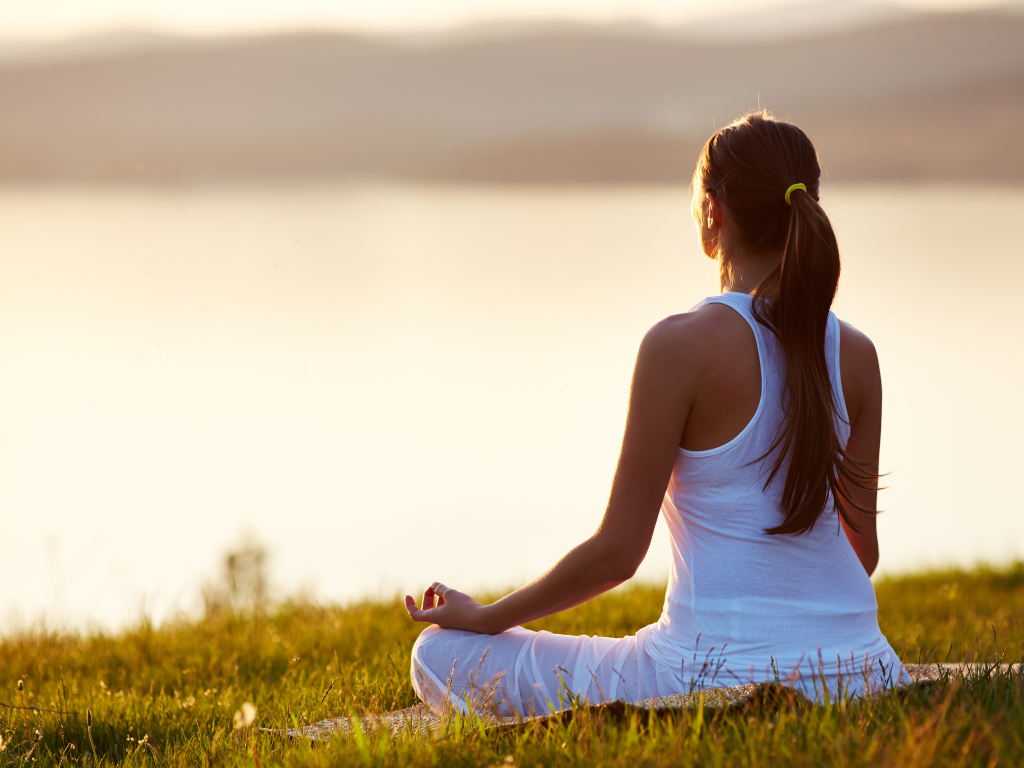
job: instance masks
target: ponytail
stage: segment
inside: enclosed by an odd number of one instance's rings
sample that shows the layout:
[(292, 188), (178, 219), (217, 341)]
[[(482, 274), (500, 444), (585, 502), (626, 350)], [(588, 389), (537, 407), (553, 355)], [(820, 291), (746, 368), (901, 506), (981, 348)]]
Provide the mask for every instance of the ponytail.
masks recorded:
[(716, 133), (704, 147), (694, 177), (694, 189), (712, 189), (718, 179), (725, 180), (715, 189), (733, 214), (746, 244), (756, 252), (782, 248), (782, 262), (752, 291), (754, 315), (776, 335), (786, 361), (784, 388), (785, 418), (768, 452), (757, 461), (771, 458), (771, 468), (764, 485), (765, 490), (784, 473), (781, 507), (783, 522), (765, 531), (772, 535), (810, 532), (832, 498), (844, 522), (854, 531), (859, 530), (846, 505), (871, 513), (839, 492), (841, 488), (877, 489), (877, 476), (851, 461), (836, 432), (840, 414), (825, 355), (826, 332), (830, 308), (836, 293), (840, 272), (839, 246), (827, 216), (818, 203), (820, 169), (812, 143), (803, 132), (762, 112), (749, 114)]

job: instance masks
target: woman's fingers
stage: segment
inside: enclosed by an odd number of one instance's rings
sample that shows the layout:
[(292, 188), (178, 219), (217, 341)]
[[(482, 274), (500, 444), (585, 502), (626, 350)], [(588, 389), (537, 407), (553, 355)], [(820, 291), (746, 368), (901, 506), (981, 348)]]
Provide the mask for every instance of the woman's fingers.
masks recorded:
[(435, 593), (433, 587), (431, 586), (424, 591), (421, 606), (422, 610), (426, 610), (435, 607)]
[(484, 607), (470, 596), (450, 588), (439, 582), (435, 582), (424, 592), (422, 608), (417, 608), (415, 599), (407, 594), (405, 598), (405, 607), (413, 621), (435, 624), (445, 628), (466, 629), (473, 631), (480, 631), (477, 627), (481, 626), (481, 618)]
[[(415, 600), (410, 594), (405, 596), (405, 607), (414, 621), (429, 622), (436, 623), (438, 618), (437, 610), (446, 604), (445, 595), (449, 594), (454, 595), (460, 594), (437, 581), (424, 591), (421, 605), (418, 609)], [(441, 614), (447, 616), (447, 610)]]
[(433, 622), (432, 616), (435, 614), (437, 609), (433, 607), (429, 607), (422, 609), (417, 608), (415, 599), (411, 596), (407, 595), (405, 599), (405, 606), (410, 616), (414, 621), (425, 622)]
[(439, 582), (434, 582), (431, 586), (430, 590), (438, 597), (438, 605), (443, 605), (445, 602), (445, 596), (449, 589), (444, 585)]
[(429, 620), (424, 618), (424, 611), (417, 608), (415, 599), (408, 594), (405, 599), (405, 606), (411, 617), (415, 621), (424, 621)]
[(428, 612), (435, 610), (444, 604), (443, 591), (447, 591), (447, 588), (436, 582), (424, 591), (420, 609), (417, 607), (415, 599), (411, 595), (406, 595), (405, 602), (406, 607), (411, 617), (417, 621), (430, 621)]

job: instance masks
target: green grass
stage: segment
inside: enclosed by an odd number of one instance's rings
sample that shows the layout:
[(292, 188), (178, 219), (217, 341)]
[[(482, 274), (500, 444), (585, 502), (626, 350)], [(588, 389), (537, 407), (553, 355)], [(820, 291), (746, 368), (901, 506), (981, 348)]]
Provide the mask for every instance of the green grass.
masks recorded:
[[(233, 766), (422, 765), (505, 765), (509, 755), (516, 765), (688, 765), (991, 766), (1024, 762), (1024, 689), (1019, 678), (976, 679), (903, 695), (889, 694), (871, 702), (840, 702), (830, 707), (801, 708), (794, 705), (738, 712), (690, 711), (652, 717), (613, 718), (584, 712), (569, 721), (504, 733), (484, 732), (476, 722), (453, 722), (448, 734), (429, 740), (375, 734), (317, 745), (234, 731), (231, 717), (244, 701), (256, 704), (258, 726), (284, 726), (340, 714), (374, 712), (409, 706), (416, 701), (409, 682), (408, 654), (421, 626), (409, 622), (398, 600), (331, 607), (292, 602), (250, 617), (225, 612), (157, 627), (145, 622), (117, 636), (37, 632), (0, 639), (0, 702), (20, 705), (17, 681), (24, 680), (25, 705), (67, 713), (0, 709), (1, 765), (22, 765), (40, 730), (43, 736), (30, 759), (37, 765), (218, 765)], [(1024, 563), (1005, 569), (953, 570), (880, 580), (876, 585), (881, 628), (905, 661), (1019, 661), (1024, 654)], [(664, 588), (642, 585), (618, 591), (530, 626), (553, 631), (625, 635), (658, 618)], [(94, 755), (85, 718), (91, 709)], [(321, 699), (331, 680), (337, 680), (323, 704)], [(145, 735), (153, 749), (137, 743)]]

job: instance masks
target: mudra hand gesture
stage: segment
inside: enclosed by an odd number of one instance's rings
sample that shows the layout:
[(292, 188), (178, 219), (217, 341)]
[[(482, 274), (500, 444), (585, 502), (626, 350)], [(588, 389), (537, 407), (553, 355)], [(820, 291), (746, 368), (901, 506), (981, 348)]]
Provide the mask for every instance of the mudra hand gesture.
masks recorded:
[(436, 624), (444, 628), (460, 629), (478, 632), (487, 632), (486, 621), (486, 608), (469, 595), (450, 588), (438, 582), (434, 582), (423, 594), (422, 607), (417, 609), (414, 597), (407, 595), (405, 599), (407, 610), (414, 621)]

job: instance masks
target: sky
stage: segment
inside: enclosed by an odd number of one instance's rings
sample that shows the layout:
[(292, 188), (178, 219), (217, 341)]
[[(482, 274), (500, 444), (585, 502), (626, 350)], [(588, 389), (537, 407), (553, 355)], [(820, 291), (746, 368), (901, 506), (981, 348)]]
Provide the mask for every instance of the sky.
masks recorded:
[[(299, 28), (341, 28), (368, 31), (427, 31), (475, 23), (514, 20), (568, 19), (598, 23), (626, 19), (641, 20), (659, 24), (671, 24), (795, 5), (791, 0), (716, 0), (712, 3), (690, 0), (372, 0), (164, 0), (0, 0), (0, 39), (53, 39), (124, 28), (138, 28), (197, 35), (263, 32)], [(901, 5), (924, 9), (960, 9), (997, 5), (993, 0), (902, 0)]]

